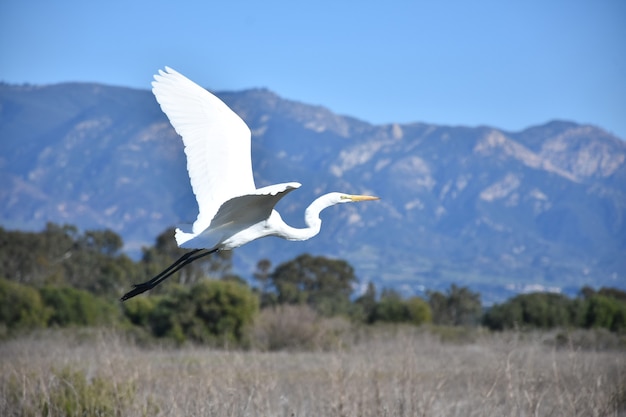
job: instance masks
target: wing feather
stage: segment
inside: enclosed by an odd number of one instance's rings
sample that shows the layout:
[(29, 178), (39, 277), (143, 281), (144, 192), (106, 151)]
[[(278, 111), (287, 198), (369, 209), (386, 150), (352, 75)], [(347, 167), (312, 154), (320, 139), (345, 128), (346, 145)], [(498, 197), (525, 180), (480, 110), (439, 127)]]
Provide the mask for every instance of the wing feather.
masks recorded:
[(155, 80), (152, 84), (155, 97), (176, 131), (182, 138), (187, 159), (187, 167), (191, 185), (198, 203), (199, 213), (193, 225), (193, 233), (197, 234), (206, 229), (222, 204), (231, 198), (253, 192), (256, 188), (253, 179), (251, 159), (251, 133), (245, 122), (217, 97), (173, 69), (167, 67), (154, 76)]
[(218, 229), (234, 222), (240, 225), (242, 229), (269, 218), (271, 213), (278, 201), (290, 192), (300, 187), (300, 184), (295, 182), (276, 184), (259, 189), (250, 194), (235, 197), (223, 203), (214, 217), (211, 223), (211, 229)]
[[(222, 204), (212, 220), (210, 227), (199, 234), (193, 234), (179, 228), (176, 232), (176, 239), (179, 246), (183, 248), (213, 248), (222, 243), (228, 238), (258, 223), (268, 219), (279, 200), (301, 185), (296, 182), (290, 182), (268, 186), (257, 190), (250, 194), (233, 197)], [(252, 234), (249, 239), (238, 240), (224, 247), (231, 249), (262, 236)]]

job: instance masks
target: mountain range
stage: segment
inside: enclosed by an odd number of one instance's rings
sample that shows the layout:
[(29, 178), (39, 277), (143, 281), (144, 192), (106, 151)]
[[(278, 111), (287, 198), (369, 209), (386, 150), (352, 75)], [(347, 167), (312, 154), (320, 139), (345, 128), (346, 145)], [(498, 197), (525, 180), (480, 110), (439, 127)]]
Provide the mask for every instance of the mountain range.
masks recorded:
[[(394, 288), (406, 294), (446, 288), (453, 282), (480, 291), (484, 300), (497, 300), (512, 293), (534, 290), (575, 291), (584, 285), (626, 287), (626, 142), (598, 127), (557, 120), (513, 133), (493, 127), (444, 126), (425, 123), (375, 125), (334, 113), (325, 108), (284, 99), (264, 88), (217, 94), (247, 122), (253, 134), (252, 155), (256, 186), (296, 180), (304, 185), (285, 198), (277, 207), (284, 219), (293, 226), (303, 226), (303, 210), (317, 195), (332, 191), (378, 195), (381, 201), (330, 208), (321, 215), (324, 223), (320, 235), (306, 242), (288, 242), (275, 238), (262, 239), (234, 251), (235, 272), (249, 279), (258, 259), (269, 258), (275, 265), (303, 253), (344, 258), (354, 267), (361, 282)], [(0, 84), (0, 225), (9, 229), (39, 230), (48, 222), (76, 224), (81, 229), (111, 228), (123, 237), (127, 253), (137, 257), (166, 227), (195, 220), (197, 207), (187, 176), (183, 145), (149, 91), (95, 84), (66, 83), (41, 86)]]

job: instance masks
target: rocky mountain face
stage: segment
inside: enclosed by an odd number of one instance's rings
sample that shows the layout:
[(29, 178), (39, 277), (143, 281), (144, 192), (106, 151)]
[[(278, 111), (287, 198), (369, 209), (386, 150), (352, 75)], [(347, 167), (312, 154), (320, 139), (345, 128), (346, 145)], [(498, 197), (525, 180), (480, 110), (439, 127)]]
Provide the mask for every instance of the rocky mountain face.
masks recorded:
[[(253, 133), (253, 166), (257, 186), (297, 180), (303, 187), (287, 196), (278, 208), (286, 222), (303, 227), (303, 210), (319, 194), (332, 191), (375, 194), (382, 201), (336, 207), (324, 211), (322, 233), (311, 241), (295, 243), (269, 237), (235, 250), (236, 272), (248, 278), (258, 259), (269, 258), (276, 264), (304, 252), (344, 258), (354, 266), (360, 279), (409, 293), (445, 288), (452, 282), (481, 291), (485, 300), (498, 299), (512, 292), (543, 288), (574, 291), (584, 284), (626, 287), (626, 143), (598, 127), (555, 121), (514, 133), (490, 127), (438, 126), (424, 123), (373, 125), (317, 107), (282, 99), (266, 89), (217, 94), (247, 122)], [(66, 84), (38, 86), (0, 84), (0, 223), (4, 228), (40, 230), (47, 221), (74, 224), (84, 229), (110, 228), (123, 236), (128, 252), (136, 255), (168, 226), (195, 220), (197, 206), (187, 178), (182, 144), (149, 91), (90, 84)]]

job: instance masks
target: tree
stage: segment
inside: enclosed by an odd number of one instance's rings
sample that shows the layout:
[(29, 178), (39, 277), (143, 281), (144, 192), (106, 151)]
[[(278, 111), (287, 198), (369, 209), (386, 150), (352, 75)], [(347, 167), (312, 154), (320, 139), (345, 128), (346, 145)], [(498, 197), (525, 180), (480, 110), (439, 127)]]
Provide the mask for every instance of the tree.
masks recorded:
[(266, 292), (270, 284), (271, 266), (271, 261), (265, 258), (258, 261), (256, 266), (257, 268), (253, 275), (256, 280), (261, 284), (262, 292)]
[(532, 293), (519, 296), (519, 300), (522, 304), (523, 318), (523, 323), (531, 325), (535, 327), (546, 328), (569, 326), (571, 322), (569, 305), (572, 301), (565, 295), (553, 293)]
[(87, 230), (81, 240), (83, 245), (104, 255), (111, 257), (117, 255), (123, 246), (123, 240), (119, 235), (110, 230), (107, 229), (103, 230)]
[(510, 302), (508, 302), (501, 304), (496, 304), (487, 310), (483, 318), (483, 324), (490, 329), (499, 331), (514, 328), (523, 324), (523, 313), (521, 304)]
[(468, 287), (458, 287), (452, 284), (445, 294), (438, 292), (428, 292), (428, 300), (432, 313), (432, 319), (435, 324), (448, 325), (473, 325), (477, 324), (482, 312), (482, 307), (479, 293), (472, 292)]
[(253, 275), (254, 279), (259, 282), (260, 286), (259, 290), (260, 294), (260, 301), (261, 307), (274, 306), (277, 302), (277, 298), (275, 293), (271, 291), (272, 282), (271, 277), (272, 273), (271, 269), (272, 265), (270, 260), (266, 259), (261, 259), (257, 264), (257, 268)]
[(150, 311), (149, 323), (155, 336), (166, 336), (171, 337), (180, 342), (188, 339), (197, 342), (210, 342), (215, 341), (237, 343), (243, 342), (246, 327), (252, 323), (258, 309), (258, 301), (249, 288), (232, 281), (205, 280), (187, 288), (178, 285), (166, 295), (161, 297), (154, 308), (147, 306)]
[(522, 294), (516, 296), (502, 304), (496, 304), (487, 311), (482, 322), (488, 327), (495, 330), (500, 330), (517, 327), (526, 327), (549, 328), (577, 325), (578, 320), (580, 304), (564, 295), (555, 293), (539, 292), (538, 293)]
[(431, 291), (427, 292), (428, 300), (433, 316), (433, 321), (435, 324), (446, 325), (452, 325), (452, 320), (450, 312), (448, 309), (448, 300), (445, 294), (438, 291), (429, 292)]
[(326, 258), (321, 256), (315, 257), (304, 253), (291, 261), (279, 265), (271, 275), (271, 279), (277, 294), (277, 302), (281, 304), (297, 304), (304, 303), (308, 304), (321, 314), (328, 316), (339, 314), (347, 314), (350, 308), (350, 297), (353, 286), (356, 282), (353, 268), (344, 260)]
[(52, 279), (64, 279), (63, 263), (68, 257), (68, 253), (72, 249), (77, 232), (76, 228), (72, 226), (59, 226), (49, 222), (43, 231), (38, 233), (17, 231), (10, 231), (0, 228), (0, 275), (10, 280), (32, 285), (39, 286)]
[(372, 323), (375, 319), (374, 315), (377, 304), (376, 297), (376, 289), (373, 283), (369, 282), (366, 290), (364, 294), (357, 298), (354, 303), (356, 308), (354, 314), (359, 320), (368, 323)]
[(585, 327), (602, 327), (614, 331), (620, 331), (626, 329), (626, 302), (621, 301), (617, 298), (607, 296), (597, 293), (592, 296), (586, 301), (585, 312), (585, 318), (584, 323)]
[(60, 226), (49, 222), (43, 231), (37, 233), (0, 230), (0, 273), (14, 281), (39, 287), (46, 285), (70, 286), (100, 294), (114, 294), (134, 280), (137, 270), (133, 261), (119, 251), (124, 246), (121, 237), (110, 230), (89, 230), (81, 234), (76, 227), (68, 225)]
[(408, 310), (400, 295), (397, 291), (390, 289), (383, 289), (379, 302), (376, 304), (373, 315), (373, 322), (379, 321), (397, 323), (408, 321)]
[(616, 288), (612, 288), (602, 287), (597, 293), (600, 295), (608, 297), (616, 300), (622, 302), (626, 302), (626, 292), (622, 290)]

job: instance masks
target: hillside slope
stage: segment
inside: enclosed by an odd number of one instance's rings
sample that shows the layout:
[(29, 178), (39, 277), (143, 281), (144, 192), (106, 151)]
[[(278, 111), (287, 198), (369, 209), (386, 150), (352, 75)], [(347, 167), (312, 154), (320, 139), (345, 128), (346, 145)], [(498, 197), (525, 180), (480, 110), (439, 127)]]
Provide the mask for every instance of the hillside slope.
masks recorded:
[[(218, 94), (248, 122), (253, 134), (253, 165), (257, 187), (277, 182), (300, 181), (304, 186), (287, 197), (279, 206), (282, 216), (294, 226), (303, 225), (302, 211), (317, 194), (333, 191), (377, 194), (381, 202), (332, 208), (323, 213), (324, 226), (319, 236), (307, 242), (294, 243), (272, 238), (255, 242), (234, 252), (238, 272), (247, 277), (257, 261), (265, 256), (277, 263), (304, 252), (345, 258), (354, 266), (360, 278), (415, 293), (424, 288), (446, 288), (451, 282), (471, 286), (489, 296), (541, 286), (570, 290), (585, 284), (623, 286), (626, 269), (626, 143), (597, 127), (557, 121), (511, 133), (490, 127), (438, 126), (424, 123), (373, 125), (317, 107), (282, 99), (266, 89)], [(45, 86), (0, 85), (0, 224), (5, 228), (39, 229), (48, 221), (75, 224), (82, 228), (111, 228), (122, 235), (129, 251), (136, 254), (168, 226), (195, 219), (196, 204), (187, 178), (182, 145), (149, 91), (90, 84), (68, 84)]]

